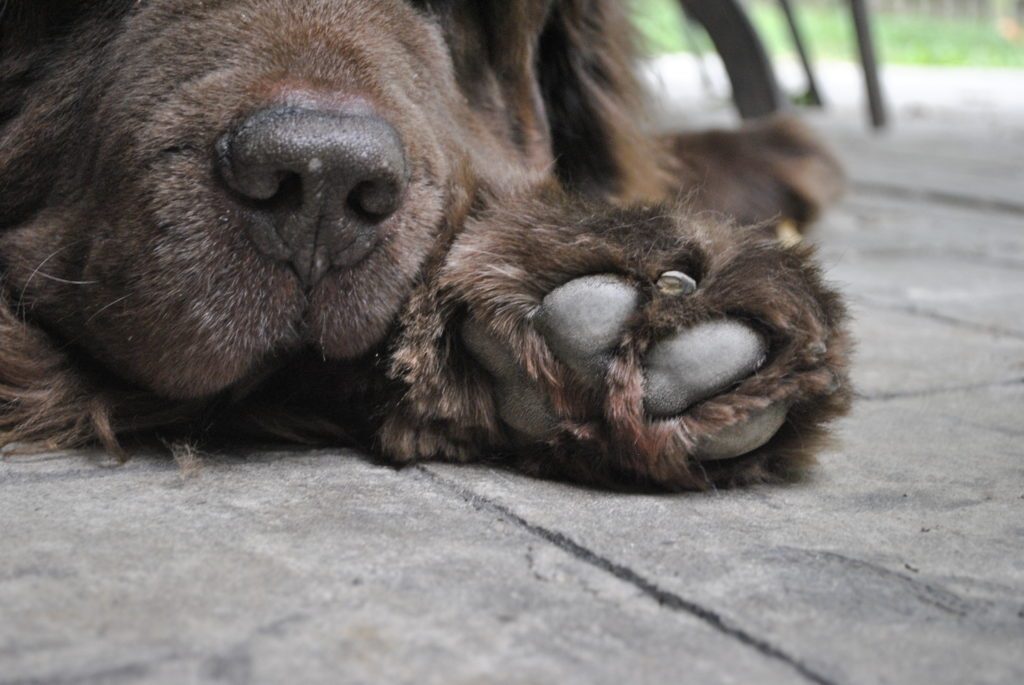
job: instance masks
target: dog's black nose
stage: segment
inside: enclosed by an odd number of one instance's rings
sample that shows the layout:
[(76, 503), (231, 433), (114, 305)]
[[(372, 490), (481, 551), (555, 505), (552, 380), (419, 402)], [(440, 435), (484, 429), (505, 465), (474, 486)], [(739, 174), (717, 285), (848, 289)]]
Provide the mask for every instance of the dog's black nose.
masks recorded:
[(316, 284), (332, 267), (342, 268), (356, 264), (372, 250), (378, 239), (378, 225), (401, 206), (409, 175), (402, 143), (395, 129), (377, 114), (344, 114), (308, 108), (280, 107), (258, 112), (220, 138), (217, 144), (218, 166), (228, 186), (240, 196), (250, 236), (259, 250), (270, 257), (290, 263), (306, 287)]

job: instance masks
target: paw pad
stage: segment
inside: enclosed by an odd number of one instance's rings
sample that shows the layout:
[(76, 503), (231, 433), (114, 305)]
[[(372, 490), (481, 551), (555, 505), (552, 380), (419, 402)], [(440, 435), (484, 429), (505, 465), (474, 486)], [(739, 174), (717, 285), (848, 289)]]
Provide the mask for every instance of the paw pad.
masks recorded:
[(534, 320), (535, 327), (543, 335), (551, 350), (559, 359), (593, 386), (602, 382), (613, 352), (621, 339), (623, 329), (640, 304), (640, 293), (621, 278), (608, 275), (597, 275), (576, 279), (552, 291), (545, 299)]
[(663, 418), (680, 414), (693, 405), (717, 394), (754, 373), (763, 363), (767, 353), (767, 347), (762, 337), (746, 325), (735, 321), (726, 320), (705, 323), (681, 332), (654, 345), (645, 361), (647, 366), (645, 407), (652, 416)]
[(515, 361), (507, 347), (498, 339), (487, 331), (485, 326), (474, 319), (466, 320), (462, 330), (462, 338), (469, 351), (494, 379), (496, 388), (495, 399), (498, 411), (503, 421), (521, 435), (536, 440), (542, 440), (556, 430), (557, 420), (548, 403), (538, 388), (527, 378)]
[[(703, 401), (723, 393), (756, 372), (764, 364), (768, 353), (767, 341), (755, 330), (741, 321), (726, 319), (702, 323), (653, 344), (644, 361), (645, 390), (644, 407), (654, 419), (672, 419)], [(552, 291), (543, 301), (532, 322), (543, 337), (554, 355), (591, 387), (602, 387), (611, 361), (631, 320), (643, 305), (640, 291), (623, 278), (613, 275), (593, 275), (575, 279)], [(504, 421), (520, 433), (539, 440), (555, 433), (557, 423), (548, 403), (516, 364), (503, 343), (490, 335), (480, 323), (470, 319), (464, 330), (465, 344), (496, 380), (498, 409)], [(784, 422), (788, 408), (778, 405), (769, 407), (743, 423), (699, 440), (697, 457), (706, 461), (730, 458), (755, 450), (771, 439)], [(698, 288), (695, 280), (683, 272), (671, 271), (663, 273), (655, 285), (662, 295), (678, 297), (692, 295)]]
[(728, 459), (748, 453), (767, 443), (779, 430), (785, 422), (788, 414), (788, 407), (783, 404), (775, 404), (749, 417), (746, 422), (731, 427), (717, 434), (703, 437), (698, 445), (697, 458), (702, 461), (712, 461)]

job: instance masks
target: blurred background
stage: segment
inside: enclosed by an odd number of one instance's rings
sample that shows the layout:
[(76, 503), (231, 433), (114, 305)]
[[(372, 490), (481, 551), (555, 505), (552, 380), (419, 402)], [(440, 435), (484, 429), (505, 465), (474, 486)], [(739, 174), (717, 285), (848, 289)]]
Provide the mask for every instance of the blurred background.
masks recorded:
[[(887, 63), (897, 65), (964, 67), (1024, 68), (1024, 0), (875, 0), (870, 3), (879, 51)], [(856, 47), (850, 19), (849, 3), (842, 0), (794, 0), (793, 5), (813, 54), (821, 60), (852, 61), (856, 56)], [(694, 51), (706, 52), (711, 50), (710, 42), (700, 32), (693, 32), (693, 41), (677, 28), (683, 18), (678, 0), (633, 0), (635, 16), (648, 50), (653, 55)], [(744, 4), (772, 55), (793, 58), (794, 50), (783, 13), (775, 0), (747, 0)]]
[[(879, 65), (880, 97), (889, 128), (918, 120), (994, 125), (1015, 130), (1024, 119), (1024, 0), (870, 0), (864, 3)], [(832, 121), (868, 123), (867, 91), (850, 0), (739, 0), (765, 49), (786, 102), (813, 104), (815, 90)], [(630, 0), (643, 45), (649, 57), (648, 74), (665, 126), (678, 125), (680, 115), (701, 117), (715, 111), (724, 116), (731, 108), (732, 88), (721, 59), (700, 22), (685, 19), (680, 0)], [(812, 92), (806, 70), (801, 63), (785, 9), (787, 3), (803, 44), (817, 86)], [(695, 6), (722, 7), (711, 0), (683, 0)], [(706, 99), (703, 107), (694, 107), (694, 97)], [(733, 37), (734, 42), (743, 44), (743, 37)]]

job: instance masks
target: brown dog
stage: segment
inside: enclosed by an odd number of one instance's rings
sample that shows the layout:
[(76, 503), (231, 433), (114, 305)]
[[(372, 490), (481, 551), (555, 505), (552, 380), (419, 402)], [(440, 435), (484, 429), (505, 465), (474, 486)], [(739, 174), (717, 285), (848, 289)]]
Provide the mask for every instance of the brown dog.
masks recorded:
[(67, 447), (99, 442), (114, 451), (140, 435), (237, 436), (357, 444), (394, 461), (501, 457), (532, 472), (610, 484), (691, 488), (779, 477), (809, 462), (829, 420), (848, 406), (843, 306), (824, 285), (806, 249), (781, 247), (760, 228), (739, 227), (784, 216), (805, 223), (836, 190), (839, 171), (808, 135), (790, 122), (769, 123), (741, 133), (657, 139), (645, 133), (632, 70), (634, 56), (622, 8), (613, 0), (99, 0), (8, 0), (0, 23), (0, 443)]

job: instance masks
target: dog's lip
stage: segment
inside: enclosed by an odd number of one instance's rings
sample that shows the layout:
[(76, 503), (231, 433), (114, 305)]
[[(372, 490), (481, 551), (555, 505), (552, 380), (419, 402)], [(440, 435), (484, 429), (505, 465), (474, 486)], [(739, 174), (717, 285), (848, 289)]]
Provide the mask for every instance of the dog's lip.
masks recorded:
[[(296, 272), (294, 266), (286, 263), (282, 263), (292, 276), (296, 278), (308, 301), (318, 288), (323, 287), (328, 279), (337, 278), (350, 271), (357, 270), (365, 263), (372, 258), (373, 254), (379, 247), (381, 240), (378, 238), (373, 241), (373, 244), (360, 253), (351, 263), (341, 264), (332, 264), (326, 267), (322, 275), (312, 284), (306, 283), (300, 274)], [(357, 238), (353, 238), (348, 244), (340, 248), (338, 252), (345, 252), (357, 243)]]
[[(372, 248), (368, 250), (349, 265), (333, 265), (326, 271), (321, 279), (312, 285), (305, 285), (300, 277), (287, 262), (276, 262), (277, 268), (288, 275), (305, 301), (302, 313), (302, 318), (307, 319), (316, 303), (317, 297), (322, 291), (336, 287), (337, 281), (344, 279), (363, 280), (370, 281), (369, 274), (364, 272), (373, 268), (373, 261), (378, 258), (384, 244), (389, 240), (389, 236), (385, 235), (377, 237)], [(353, 288), (344, 288), (345, 295), (353, 292)]]

